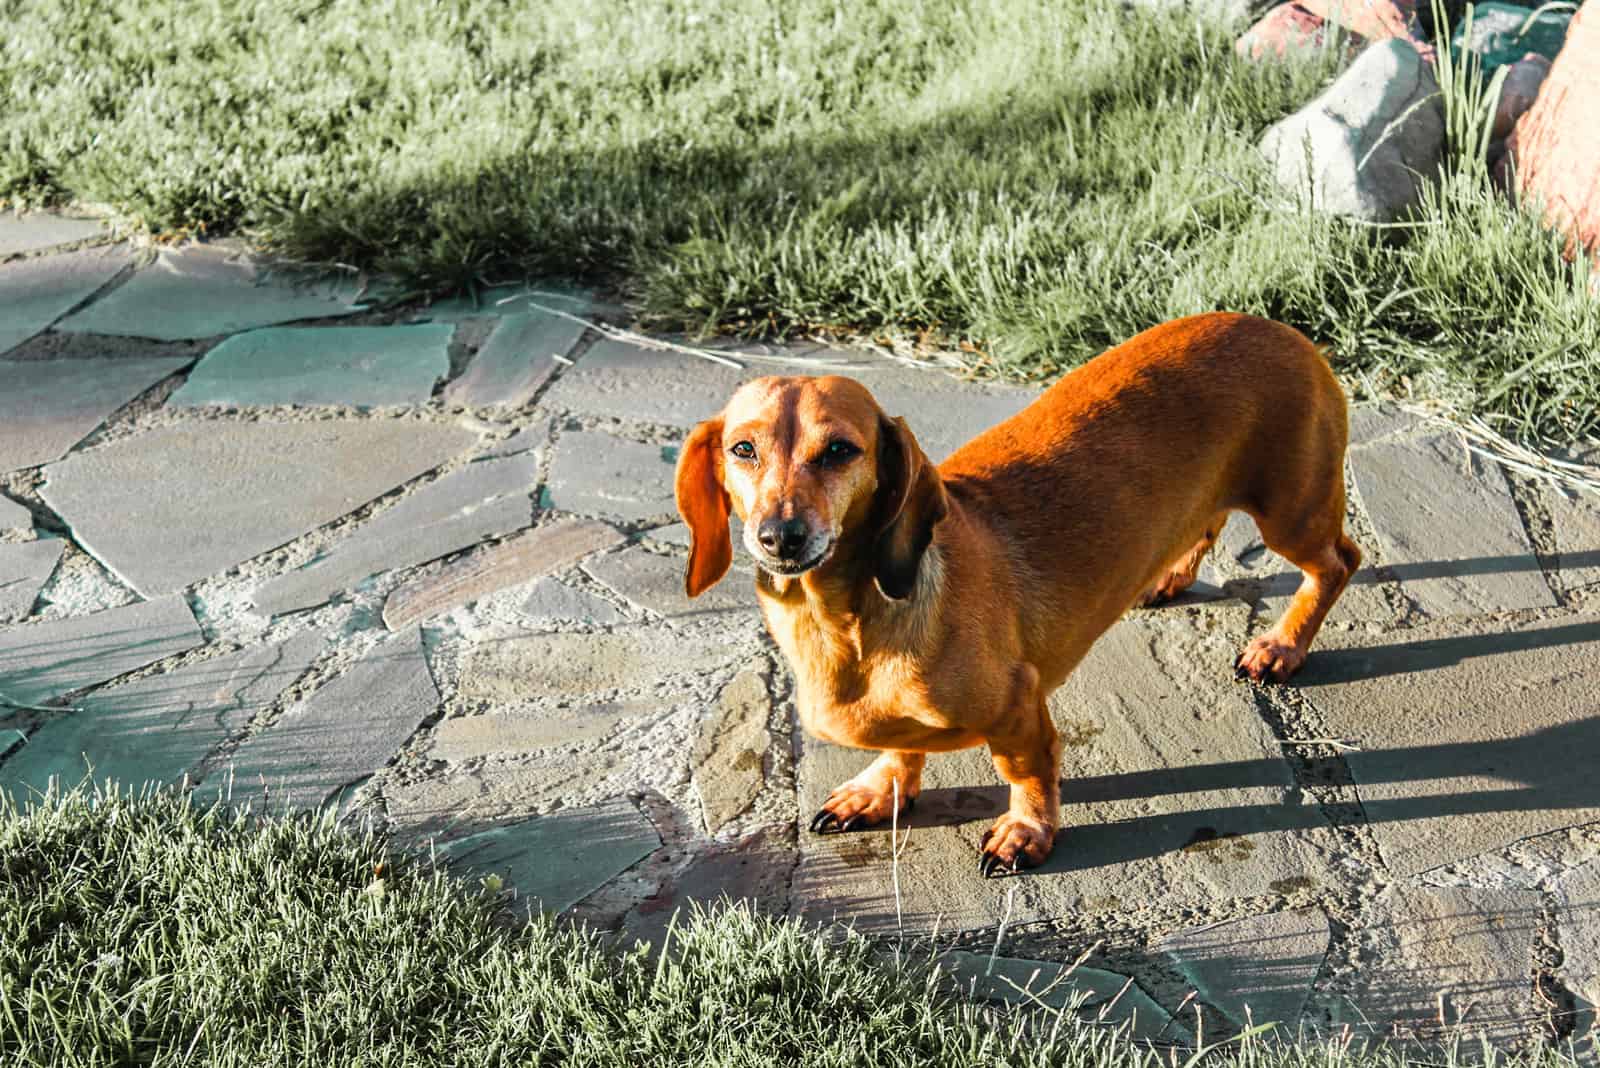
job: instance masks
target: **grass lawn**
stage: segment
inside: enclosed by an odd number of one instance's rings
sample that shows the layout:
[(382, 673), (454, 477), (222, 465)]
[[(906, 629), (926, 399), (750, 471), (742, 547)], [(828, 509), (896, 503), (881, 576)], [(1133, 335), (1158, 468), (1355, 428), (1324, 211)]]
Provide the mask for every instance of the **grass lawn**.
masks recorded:
[(103, 203), (126, 223), (162, 233), (241, 231), (297, 256), (384, 270), (426, 290), (549, 275), (578, 276), (621, 288), (655, 325), (771, 333), (822, 326), (964, 344), (975, 372), (1046, 379), (1159, 320), (1216, 307), (1285, 319), (1327, 343), (1348, 379), (1492, 417), (1508, 436), (1561, 441), (1600, 429), (1600, 304), (1534, 221), (1497, 201), (1473, 166), (1458, 167), (1414, 227), (1380, 230), (1309, 215), (1270, 186), (1252, 147), (1263, 127), (1308, 100), (1336, 70), (1331, 61), (1256, 66), (1233, 57), (1233, 28), (1186, 14), (1125, 10), (1119, 0), (785, 0), (535, 0), (1, 0), (0, 200)]

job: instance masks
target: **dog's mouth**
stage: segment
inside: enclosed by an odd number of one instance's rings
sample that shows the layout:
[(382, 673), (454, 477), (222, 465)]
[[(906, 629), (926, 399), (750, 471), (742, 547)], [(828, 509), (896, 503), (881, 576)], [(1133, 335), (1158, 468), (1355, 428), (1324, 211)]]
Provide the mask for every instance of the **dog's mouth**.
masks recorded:
[(832, 554), (835, 544), (834, 539), (829, 539), (822, 549), (807, 560), (787, 560), (770, 557), (764, 552), (754, 553), (758, 566), (772, 574), (783, 577), (793, 577), (814, 569), (824, 563)]

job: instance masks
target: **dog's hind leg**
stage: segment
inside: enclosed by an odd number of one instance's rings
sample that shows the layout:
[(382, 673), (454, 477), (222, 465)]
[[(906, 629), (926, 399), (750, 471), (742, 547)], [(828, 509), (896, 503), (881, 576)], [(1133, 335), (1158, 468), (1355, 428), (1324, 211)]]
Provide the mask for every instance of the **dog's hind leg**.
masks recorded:
[(1196, 581), (1198, 571), (1205, 557), (1211, 550), (1229, 514), (1225, 510), (1213, 517), (1207, 524), (1200, 540), (1171, 566), (1154, 585), (1140, 597), (1138, 604), (1143, 607), (1151, 607), (1166, 603), (1179, 595)]

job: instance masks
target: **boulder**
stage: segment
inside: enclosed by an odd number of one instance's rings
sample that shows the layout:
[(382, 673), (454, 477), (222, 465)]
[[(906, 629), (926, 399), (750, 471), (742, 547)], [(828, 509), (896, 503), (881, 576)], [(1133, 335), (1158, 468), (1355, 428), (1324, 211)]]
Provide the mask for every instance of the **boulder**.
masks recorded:
[(1435, 50), (1423, 34), (1417, 18), (1417, 0), (1300, 0), (1301, 5), (1328, 23), (1335, 23), (1367, 40), (1380, 41), (1393, 38), (1407, 41), (1426, 61), (1433, 62)]
[(1280, 185), (1292, 194), (1310, 195), (1312, 204), (1322, 210), (1371, 222), (1392, 222), (1417, 203), (1424, 185), (1438, 173), (1444, 144), (1443, 114), (1432, 69), (1409, 42), (1392, 38), (1369, 46), (1329, 88), (1304, 108), (1267, 129), (1260, 146)]
[(1498, 98), (1492, 124), (1491, 139), (1499, 141), (1509, 134), (1518, 118), (1531, 108), (1551, 68), (1551, 61), (1540, 54), (1530, 52), (1509, 67)]
[(1300, 4), (1291, 2), (1278, 5), (1249, 29), (1236, 41), (1235, 50), (1240, 56), (1254, 60), (1281, 58), (1322, 48), (1326, 40), (1325, 24), (1322, 18)]
[(1533, 8), (1490, 0), (1474, 6), (1470, 28), (1464, 17), (1457, 25), (1452, 38), (1452, 47), (1457, 56), (1471, 52), (1478, 56), (1483, 77), (1487, 80), (1497, 68), (1515, 63), (1531, 53), (1552, 61), (1561, 50), (1572, 15), (1564, 10), (1540, 10), (1536, 16)]

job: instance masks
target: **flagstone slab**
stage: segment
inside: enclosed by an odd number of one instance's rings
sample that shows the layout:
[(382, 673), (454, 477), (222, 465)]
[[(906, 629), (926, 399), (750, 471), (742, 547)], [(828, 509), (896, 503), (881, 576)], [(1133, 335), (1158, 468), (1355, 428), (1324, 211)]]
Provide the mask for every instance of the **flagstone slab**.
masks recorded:
[(1075, 1006), (1081, 1018), (1113, 1026), (1127, 1026), (1129, 1035), (1136, 1040), (1156, 1040), (1173, 1025), (1173, 1017), (1129, 977), (1099, 968), (952, 950), (939, 958), (939, 966), (964, 994), (1017, 1006), (1063, 1010)]
[(707, 833), (714, 835), (748, 808), (764, 785), (765, 755), (772, 740), (767, 728), (772, 708), (764, 661), (741, 670), (722, 691), (711, 717), (703, 722), (693, 757), (693, 782), (700, 801)]
[(485, 455), (489, 457), (503, 457), (525, 452), (529, 452), (541, 457), (549, 442), (550, 419), (543, 419), (518, 431), (510, 437), (492, 446)]
[(538, 478), (538, 457), (527, 455), (474, 462), (448, 474), (401, 499), (309, 565), (272, 579), (254, 593), (257, 609), (272, 616), (317, 605), (378, 572), (420, 565), (491, 537), (511, 533), (531, 524), (533, 509), (531, 495)]
[(392, 631), (472, 602), (493, 593), (563, 569), (587, 556), (623, 542), (624, 535), (604, 523), (568, 517), (544, 524), (506, 541), (481, 548), (449, 564), (436, 573), (417, 577), (392, 591), (384, 603), (383, 615), (386, 626)]
[[(1245, 584), (1223, 581), (1227, 590), (1257, 605), (1260, 613), (1267, 620), (1274, 620), (1286, 611), (1303, 578), (1303, 573), (1286, 559), (1266, 548), (1254, 520), (1245, 512), (1235, 512), (1230, 515), (1219, 536), (1214, 554), (1224, 556), (1223, 568), (1244, 578)], [(1380, 576), (1373, 564), (1373, 555), (1369, 546), (1364, 552), (1366, 559), (1329, 612), (1327, 619), (1333, 623), (1387, 621), (1395, 615), (1382, 593)], [(1346, 511), (1353, 512), (1355, 505), (1351, 502)]]
[(493, 712), (481, 715), (457, 716), (443, 720), (435, 727), (427, 752), (428, 757), (457, 764), (491, 757), (512, 757), (541, 750), (598, 740), (610, 734), (619, 726), (659, 711), (659, 705), (647, 702), (604, 702), (570, 708)]
[(676, 514), (674, 481), (677, 447), (628, 441), (599, 431), (567, 431), (556, 441), (547, 484), (549, 504), (559, 510), (627, 520), (641, 520)]
[(207, 785), (224, 788), (230, 777), (234, 799), (264, 789), (270, 806), (308, 809), (341, 802), (343, 795), (386, 764), (398, 750), (437, 709), (441, 699), (428, 668), (419, 629), (413, 629), (380, 644), (267, 727), (243, 741), (227, 767), (209, 775)]
[(12, 362), (0, 361), (0, 473), (56, 461), (115, 411), (189, 362), (183, 359), (158, 358), (154, 359), (94, 359)]
[(1578, 1029), (1579, 1036), (1594, 1026), (1596, 1009), (1600, 1007), (1600, 862), (1591, 862), (1563, 874), (1553, 882), (1551, 891), (1557, 905), (1556, 940), (1562, 952), (1562, 962), (1557, 972), (1564, 985), (1576, 995), (1582, 1024)]
[(20, 620), (29, 614), (39, 591), (50, 577), (62, 555), (66, 543), (60, 539), (46, 538), (30, 542), (14, 543), (0, 543), (0, 624)]
[[(1539, 488), (1551, 523), (1551, 531), (1557, 550), (1555, 564), (1562, 585), (1569, 590), (1600, 585), (1600, 495), (1592, 492), (1575, 492), (1544, 485)], [(1582, 458), (1592, 465), (1600, 465), (1600, 450)]]
[(1458, 441), (1443, 434), (1413, 440), (1381, 441), (1350, 453), (1350, 460), (1361, 497), (1382, 546), (1385, 565), (1401, 579), (1402, 591), (1429, 615), (1446, 616), (1552, 606), (1554, 602), (1500, 467), (1464, 450)]
[(0, 264), (0, 355), (44, 330), (101, 289), (129, 265), (132, 260), (124, 248), (90, 249)]
[(546, 576), (531, 584), (529, 597), (522, 606), (522, 612), (532, 621), (549, 623), (570, 622), (605, 624), (620, 622), (625, 618), (624, 614), (611, 603), (584, 590), (578, 590), (551, 576)]
[(1294, 1039), (1312, 987), (1327, 954), (1332, 932), (1326, 916), (1317, 908), (1254, 915), (1239, 920), (1177, 932), (1157, 943), (1205, 1002), (1226, 1013), (1235, 1029), (1276, 1022), (1275, 1035), (1285, 1039)]
[(1531, 890), (1420, 886), (1394, 888), (1384, 893), (1363, 927), (1362, 966), (1350, 998), (1355, 1010), (1351, 1019), (1334, 1019), (1334, 1031), (1347, 1022), (1357, 1032), (1410, 1045), (1429, 1047), (1444, 1045), (1451, 1039), (1485, 1036), (1501, 1047), (1531, 1034), (1535, 1009), (1530, 977), (1533, 966), (1533, 946), (1541, 915), (1540, 894)]
[(202, 635), (184, 599), (176, 595), (97, 612), (89, 615), (12, 627), (0, 632), (0, 693), (22, 704), (34, 704), (110, 680), (164, 658), (204, 644)]
[(217, 745), (242, 730), (253, 717), (267, 710), (282, 691), (304, 674), (325, 645), (322, 635), (307, 631), (287, 641), (248, 649), (99, 691), (80, 701), (76, 710), (52, 719), (0, 768), (0, 780), (17, 798), (32, 790), (43, 791), (52, 777), (67, 787), (89, 776), (95, 782), (138, 788), (148, 782), (173, 785), (198, 772), (200, 764)]
[(449, 346), (454, 329), (445, 323), (407, 326), (349, 326), (264, 328), (231, 336), (209, 351), (167, 403), (174, 407), (277, 405), (337, 405), (368, 407), (425, 404), (431, 397), (434, 385), (449, 374)]
[(77, 218), (50, 213), (39, 212), (18, 215), (10, 212), (0, 216), (0, 258), (26, 253), (42, 251), (53, 247), (85, 241), (100, 236), (103, 231), (101, 223), (96, 219)]
[(442, 859), (458, 873), (500, 877), (528, 907), (552, 913), (564, 912), (663, 845), (653, 825), (630, 803), (621, 799), (590, 807), (565, 810), (459, 839), (438, 850)]
[(30, 511), (21, 504), (0, 495), (0, 531), (7, 530), (27, 530), (32, 528), (32, 516)]
[(418, 422), (325, 420), (308, 422), (210, 422), (156, 428), (48, 466), (41, 496), (71, 525), (76, 541), (145, 596), (183, 588), (285, 543), (444, 463), (477, 440), (471, 430)]
[[(1129, 921), (1153, 903), (1213, 910), (1230, 900), (1276, 892), (1288, 880), (1311, 887), (1335, 882), (1328, 855), (1310, 836), (1327, 828), (1319, 809), (1298, 790), (1280, 747), (1257, 712), (1248, 688), (1232, 683), (1230, 668), (1243, 634), (1246, 608), (1216, 611), (1210, 622), (1134, 616), (1108, 630), (1048, 704), (1063, 742), (1064, 831), (1047, 863), (1016, 879), (984, 880), (976, 869), (978, 837), (1005, 808), (1007, 795), (984, 748), (931, 756), (899, 866), (901, 910), (906, 929), (952, 931), (1043, 919), (1087, 912), (1112, 912)], [(888, 831), (877, 828), (843, 834), (803, 834), (795, 898), (809, 918), (855, 923), (865, 931), (885, 931), (897, 928)], [(805, 739), (798, 768), (801, 824), (805, 824), (834, 787), (867, 765), (871, 755)]]
[(694, 907), (713, 908), (725, 899), (768, 915), (782, 915), (787, 912), (789, 892), (788, 876), (794, 865), (793, 825), (767, 825), (737, 839), (696, 842), (687, 864), (666, 874), (655, 891), (638, 904), (623, 920), (624, 942), (643, 941), (659, 951), (666, 943), (668, 925), (688, 923)]
[(1531, 622), (1447, 621), (1387, 633), (1324, 631), (1295, 684), (1320, 714), (1331, 734), (1360, 747), (1345, 754), (1369, 826), (1388, 869), (1397, 874), (1412, 874), (1502, 848), (1519, 839), (1600, 819), (1600, 793), (1594, 785), (1590, 755), (1600, 750), (1600, 615), (1575, 615)]
[(584, 571), (627, 601), (671, 620), (731, 613), (745, 613), (754, 621), (759, 615), (752, 570), (745, 566), (736, 566), (717, 584), (692, 600), (684, 591), (687, 558), (659, 554), (639, 547), (631, 547), (626, 550), (593, 558), (583, 565)]
[(543, 313), (508, 315), (500, 319), (463, 374), (446, 389), (444, 398), (447, 403), (474, 408), (497, 406), (517, 407), (528, 403), (558, 371), (582, 335), (584, 326), (571, 320)]
[(724, 666), (740, 655), (739, 649), (685, 637), (660, 626), (630, 626), (599, 634), (555, 633), (507, 638), (475, 644), (464, 655), (459, 694), (463, 699), (502, 703), (582, 697), (596, 698), (621, 691), (648, 691), (665, 679), (700, 675)]
[(60, 324), (61, 330), (171, 340), (205, 338), (294, 321), (349, 315), (362, 309), (353, 302), (360, 287), (353, 275), (317, 274), (260, 260), (225, 246), (193, 245), (160, 251), (156, 262), (137, 271), (127, 282)]

